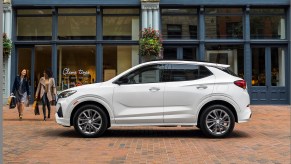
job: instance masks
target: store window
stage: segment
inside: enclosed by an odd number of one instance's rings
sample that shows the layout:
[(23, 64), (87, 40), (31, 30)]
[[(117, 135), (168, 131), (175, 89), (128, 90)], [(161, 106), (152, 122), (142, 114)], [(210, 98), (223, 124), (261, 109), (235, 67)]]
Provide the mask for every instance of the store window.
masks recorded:
[(58, 46), (58, 57), (57, 74), (58, 72), (57, 78), (58, 76), (57, 83), (57, 90), (59, 91), (78, 86), (83, 85), (94, 83), (96, 80), (96, 47), (95, 45), (89, 46), (75, 45), (73, 46)]
[(51, 46), (41, 45), (36, 45), (35, 48), (35, 55), (34, 72), (34, 91), (36, 91), (39, 80), (43, 75), (44, 70), (48, 69), (48, 70), (52, 71), (52, 48)]
[(285, 50), (282, 48), (271, 48), (271, 85), (274, 86), (285, 86)]
[(286, 39), (286, 21), (285, 10), (283, 9), (251, 9), (250, 12), (250, 23), (251, 39)]
[(139, 18), (139, 9), (103, 9), (103, 39), (106, 40), (138, 40), (139, 38), (139, 23), (140, 25)]
[(193, 39), (197, 39), (197, 32), (198, 22), (197, 9), (185, 9), (173, 8), (169, 8), (167, 9), (162, 9), (162, 34), (164, 39), (187, 39), (185, 40)]
[(17, 40), (51, 40), (52, 38), (52, 10), (50, 9), (22, 9), (16, 11), (17, 15), (16, 14), (17, 19), (17, 23), (16, 32)]
[(206, 38), (213, 39), (242, 39), (243, 37), (243, 10), (240, 8), (206, 8), (205, 11), (205, 28)]
[(103, 80), (105, 81), (109, 80), (119, 74), (136, 65), (139, 64), (139, 57), (138, 55), (139, 51), (139, 47), (137, 46), (130, 46), (112, 45), (105, 45), (103, 48)]
[(239, 45), (235, 46), (229, 45), (206, 45), (206, 61), (213, 63), (225, 64), (230, 65), (230, 70), (232, 70), (235, 74), (244, 79), (244, 50), (243, 46)]
[(95, 40), (96, 36), (96, 10), (95, 8), (77, 9), (64, 9), (60, 8), (59, 10), (58, 8), (58, 39), (63, 40)]
[(252, 86), (266, 86), (266, 73), (265, 56), (265, 48), (252, 48)]

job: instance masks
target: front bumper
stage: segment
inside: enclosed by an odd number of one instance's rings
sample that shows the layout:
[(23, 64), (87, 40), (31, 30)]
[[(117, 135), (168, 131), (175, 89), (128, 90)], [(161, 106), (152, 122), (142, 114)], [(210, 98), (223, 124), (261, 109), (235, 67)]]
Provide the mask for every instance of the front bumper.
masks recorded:
[(246, 107), (245, 109), (241, 110), (242, 111), (238, 113), (238, 123), (242, 123), (247, 122), (251, 119), (252, 113), (250, 107)]
[(69, 127), (70, 125), (70, 119), (65, 119), (67, 118), (63, 117), (63, 113), (62, 108), (60, 103), (59, 102), (56, 106), (56, 110), (55, 117), (56, 123), (57, 123), (63, 126)]
[(58, 124), (66, 127), (70, 127), (70, 120), (64, 119), (65, 118), (60, 118), (56, 112), (55, 114), (55, 119), (57, 124), (58, 122)]

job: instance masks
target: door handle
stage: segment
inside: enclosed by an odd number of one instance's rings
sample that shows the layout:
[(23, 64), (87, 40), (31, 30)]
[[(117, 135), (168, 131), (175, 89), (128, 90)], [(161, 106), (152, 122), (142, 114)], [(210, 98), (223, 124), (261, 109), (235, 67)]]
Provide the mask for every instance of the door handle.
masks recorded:
[(160, 88), (154, 87), (153, 87), (149, 89), (149, 91), (154, 92), (156, 92), (160, 90)]
[(200, 89), (206, 89), (207, 87), (208, 86), (204, 86), (200, 85), (202, 86), (198, 86), (195, 88)]

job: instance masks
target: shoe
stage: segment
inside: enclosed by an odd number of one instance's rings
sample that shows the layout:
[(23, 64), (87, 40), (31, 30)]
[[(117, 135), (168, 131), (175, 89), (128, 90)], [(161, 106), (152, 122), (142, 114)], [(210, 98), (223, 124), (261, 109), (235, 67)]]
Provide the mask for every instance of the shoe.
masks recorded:
[(23, 115), (21, 115), (23, 114), (19, 115), (19, 120), (22, 120)]
[(46, 117), (49, 119), (50, 119), (50, 116)]
[(46, 121), (46, 118), (44, 118), (44, 121)]

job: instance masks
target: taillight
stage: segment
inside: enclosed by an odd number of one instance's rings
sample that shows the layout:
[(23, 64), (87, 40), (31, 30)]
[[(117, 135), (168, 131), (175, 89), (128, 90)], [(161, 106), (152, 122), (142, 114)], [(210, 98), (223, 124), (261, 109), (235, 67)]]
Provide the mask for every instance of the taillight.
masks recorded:
[(244, 80), (240, 80), (236, 81), (233, 83), (239, 87), (244, 88), (242, 89), (246, 89), (246, 81)]

